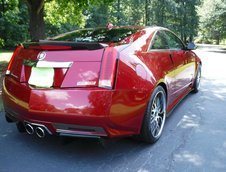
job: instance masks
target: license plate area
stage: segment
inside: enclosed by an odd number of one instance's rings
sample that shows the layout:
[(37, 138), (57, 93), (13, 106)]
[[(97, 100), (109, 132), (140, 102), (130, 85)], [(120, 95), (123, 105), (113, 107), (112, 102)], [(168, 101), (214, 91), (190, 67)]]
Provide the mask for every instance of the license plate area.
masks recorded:
[(32, 67), (31, 72), (30, 79), (29, 77), (28, 83), (31, 85), (38, 87), (49, 88), (53, 86), (54, 76), (54, 68), (42, 67)]

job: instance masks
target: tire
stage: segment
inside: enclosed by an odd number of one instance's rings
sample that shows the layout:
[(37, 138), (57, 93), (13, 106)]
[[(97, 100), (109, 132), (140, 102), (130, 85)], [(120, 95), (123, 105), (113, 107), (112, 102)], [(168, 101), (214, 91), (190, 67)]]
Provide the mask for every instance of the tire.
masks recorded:
[(164, 127), (166, 116), (166, 94), (164, 89), (160, 86), (159, 86), (155, 88), (152, 94), (145, 113), (141, 130), (141, 132), (140, 136), (142, 140), (149, 143), (153, 143), (157, 141), (160, 137), (162, 133)]
[(5, 114), (5, 118), (8, 123), (10, 123), (15, 122), (13, 120), (6, 115)]
[(200, 87), (201, 73), (201, 65), (199, 65), (197, 71), (196, 77), (193, 85), (193, 91), (191, 92), (196, 93), (199, 91)]
[(17, 129), (19, 133), (23, 133), (27, 131), (26, 130), (24, 124), (21, 122), (17, 122), (16, 125)]

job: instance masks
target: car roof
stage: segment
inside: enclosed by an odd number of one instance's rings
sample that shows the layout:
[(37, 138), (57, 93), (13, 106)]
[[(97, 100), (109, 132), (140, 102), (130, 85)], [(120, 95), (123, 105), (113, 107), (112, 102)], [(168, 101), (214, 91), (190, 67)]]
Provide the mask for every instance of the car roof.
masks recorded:
[[(150, 29), (154, 31), (159, 30), (168, 30), (168, 29), (163, 27), (157, 26), (115, 26), (111, 29), (127, 28), (142, 30), (145, 29)], [(97, 27), (95, 28), (84, 28), (71, 31), (60, 34), (53, 37), (51, 38), (54, 39), (58, 37), (64, 36), (64, 35), (76, 32), (80, 30), (88, 30), (103, 29), (107, 27)]]

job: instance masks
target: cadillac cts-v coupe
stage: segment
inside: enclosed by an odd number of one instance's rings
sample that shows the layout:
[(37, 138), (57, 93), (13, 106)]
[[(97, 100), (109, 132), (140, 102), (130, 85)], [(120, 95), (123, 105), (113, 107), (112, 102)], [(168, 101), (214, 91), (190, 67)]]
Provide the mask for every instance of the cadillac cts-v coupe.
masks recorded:
[(166, 28), (158, 27), (113, 27), (105, 28), (84, 29), (66, 33), (47, 40), (42, 40), (17, 46), (9, 64), (3, 84), (3, 97), (6, 121), (11, 122), (16, 122), (18, 131), (36, 135), (41, 138), (48, 134), (52, 135), (82, 137), (92, 137), (96, 138), (105, 137), (109, 138), (127, 136), (138, 136), (147, 142), (152, 143), (158, 140), (162, 133), (166, 117), (179, 101), (191, 91), (198, 92), (201, 75), (201, 61), (192, 50), (195, 46), (187, 46), (172, 32)]

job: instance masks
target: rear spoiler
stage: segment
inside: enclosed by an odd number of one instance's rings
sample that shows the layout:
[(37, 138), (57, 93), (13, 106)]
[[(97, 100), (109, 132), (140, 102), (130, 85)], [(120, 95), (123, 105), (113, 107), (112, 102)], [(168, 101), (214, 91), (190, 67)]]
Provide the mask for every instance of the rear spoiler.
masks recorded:
[(104, 48), (108, 46), (108, 44), (97, 43), (83, 42), (78, 42), (62, 41), (45, 40), (40, 40), (36, 42), (31, 42), (23, 44), (24, 46), (24, 48), (29, 48), (31, 46), (67, 46), (72, 48), (70, 49), (79, 50), (93, 50), (100, 49)]

